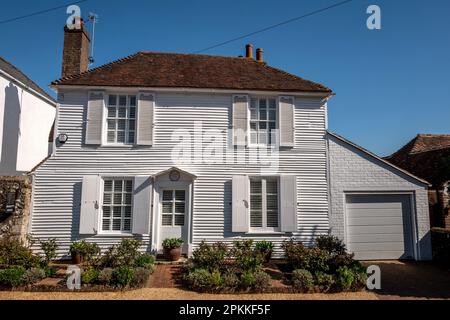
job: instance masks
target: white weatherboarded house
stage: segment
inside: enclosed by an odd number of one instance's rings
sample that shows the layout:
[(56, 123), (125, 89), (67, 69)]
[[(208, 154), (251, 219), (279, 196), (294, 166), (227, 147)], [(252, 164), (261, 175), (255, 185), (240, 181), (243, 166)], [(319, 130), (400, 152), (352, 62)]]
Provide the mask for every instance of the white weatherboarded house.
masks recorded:
[[(142, 239), (146, 250), (160, 250), (164, 238), (181, 237), (185, 242), (184, 253), (190, 253), (202, 240), (228, 242), (245, 238), (274, 241), (278, 253), (283, 241), (293, 237), (310, 245), (317, 236), (332, 231), (343, 238), (345, 226), (344, 205), (336, 205), (336, 213), (331, 199), (344, 196), (345, 190), (331, 188), (334, 183), (329, 164), (334, 152), (327, 135), (327, 102), (332, 93), (328, 88), (268, 66), (259, 53), (257, 61), (249, 56), (240, 58), (141, 52), (95, 69), (67, 76), (52, 84), (58, 93), (57, 133), (67, 135), (67, 142), (59, 144), (51, 158), (35, 172), (31, 233), (40, 238), (57, 238), (62, 245), (61, 255), (66, 253), (72, 241), (83, 239), (95, 242), (105, 248), (120, 241), (124, 236)], [(399, 190), (411, 196), (411, 204), (420, 201), (420, 206), (412, 205), (406, 215), (411, 217), (429, 215), (422, 206), (423, 199), (403, 185)], [(402, 225), (391, 231), (399, 234), (393, 241), (396, 252), (401, 246), (403, 234), (416, 234), (413, 223)], [(407, 256), (416, 259), (429, 259), (429, 243), (424, 239), (421, 254)], [(400, 179), (412, 179), (419, 190), (426, 190), (426, 184), (402, 171)], [(400, 258), (403, 254), (385, 256), (383, 251), (368, 258)], [(375, 224), (379, 213), (375, 209), (373, 218), (361, 223)], [(430, 227), (423, 219), (418, 221), (423, 231)], [(417, 242), (420, 234), (410, 240), (412, 246), (418, 247)], [(373, 248), (378, 246), (376, 238), (370, 238)], [(373, 192), (369, 184), (363, 191)], [(381, 173), (376, 179), (384, 179)]]

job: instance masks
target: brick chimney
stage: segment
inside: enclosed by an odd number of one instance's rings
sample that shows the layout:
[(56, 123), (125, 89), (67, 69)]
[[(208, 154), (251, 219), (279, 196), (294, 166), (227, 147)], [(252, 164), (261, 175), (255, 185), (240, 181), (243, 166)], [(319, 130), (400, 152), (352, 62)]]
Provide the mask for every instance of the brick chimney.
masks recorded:
[(246, 47), (246, 58), (253, 59), (253, 45), (251, 44), (247, 44)]
[(80, 17), (81, 21), (81, 29), (69, 29), (66, 24), (64, 28), (64, 43), (62, 67), (62, 78), (69, 76), (79, 74), (88, 70), (89, 62), (89, 58), (90, 36), (86, 28), (82, 19)]
[(263, 53), (263, 49), (262, 48), (258, 48), (256, 51), (256, 60), (261, 63), (264, 63)]

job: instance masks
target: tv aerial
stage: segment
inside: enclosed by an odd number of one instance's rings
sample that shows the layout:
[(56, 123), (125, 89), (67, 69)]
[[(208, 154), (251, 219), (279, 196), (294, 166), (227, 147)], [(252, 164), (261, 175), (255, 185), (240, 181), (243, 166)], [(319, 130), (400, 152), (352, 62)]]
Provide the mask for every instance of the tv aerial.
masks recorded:
[(98, 15), (94, 13), (90, 12), (88, 16), (88, 20), (92, 23), (92, 30), (91, 49), (91, 53), (89, 57), (89, 65), (91, 66), (95, 63), (94, 54), (95, 34), (95, 27), (98, 22)]

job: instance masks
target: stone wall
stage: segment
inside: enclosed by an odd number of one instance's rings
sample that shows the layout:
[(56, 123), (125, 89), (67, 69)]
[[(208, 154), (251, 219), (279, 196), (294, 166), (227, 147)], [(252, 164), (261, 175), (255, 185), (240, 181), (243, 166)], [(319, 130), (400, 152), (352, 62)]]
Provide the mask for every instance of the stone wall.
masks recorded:
[(28, 229), (30, 213), (31, 193), (31, 184), (30, 177), (0, 177), (0, 239), (10, 238), (26, 242), (26, 237)]

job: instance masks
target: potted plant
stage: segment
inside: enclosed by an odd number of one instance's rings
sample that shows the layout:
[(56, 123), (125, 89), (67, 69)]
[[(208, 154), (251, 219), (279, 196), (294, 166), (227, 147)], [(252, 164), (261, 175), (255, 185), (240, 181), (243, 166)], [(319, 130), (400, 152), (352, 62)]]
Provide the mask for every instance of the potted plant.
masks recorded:
[(85, 241), (80, 241), (76, 242), (73, 242), (70, 247), (70, 252), (72, 259), (72, 263), (75, 264), (79, 264), (83, 263), (83, 259), (85, 248)]
[(163, 250), (164, 258), (169, 261), (177, 261), (180, 259), (181, 255), (181, 246), (182, 246), (184, 242), (182, 239), (178, 238), (169, 238), (164, 240), (162, 244), (163, 246)]
[(256, 243), (255, 248), (256, 252), (260, 254), (263, 258), (266, 264), (267, 263), (271, 260), (271, 259), (273, 251), (273, 247), (274, 247), (272, 242), (263, 240)]

